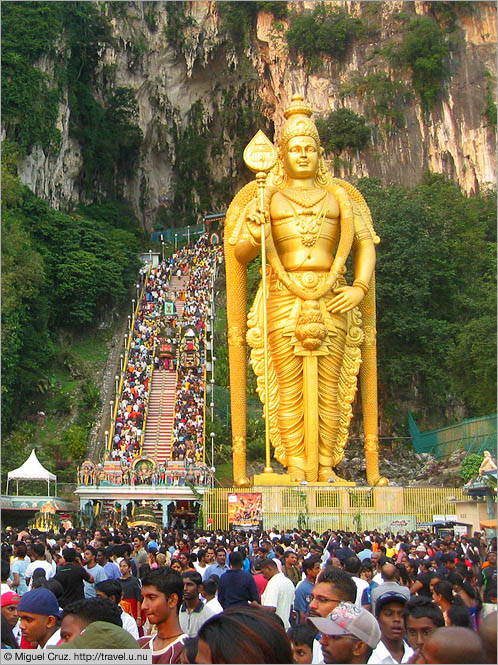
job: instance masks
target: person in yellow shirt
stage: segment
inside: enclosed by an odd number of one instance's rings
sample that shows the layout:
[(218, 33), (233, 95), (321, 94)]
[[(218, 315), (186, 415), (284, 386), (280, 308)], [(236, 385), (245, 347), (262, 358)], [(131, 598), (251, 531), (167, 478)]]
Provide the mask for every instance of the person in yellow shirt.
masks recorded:
[(388, 539), (386, 545), (386, 556), (389, 558), (394, 558), (396, 554), (396, 549), (394, 543), (391, 539)]

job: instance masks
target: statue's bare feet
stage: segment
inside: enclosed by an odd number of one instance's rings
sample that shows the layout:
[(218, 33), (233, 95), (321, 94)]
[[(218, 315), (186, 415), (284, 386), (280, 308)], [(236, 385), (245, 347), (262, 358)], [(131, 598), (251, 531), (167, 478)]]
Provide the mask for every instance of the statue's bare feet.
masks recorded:
[(346, 483), (347, 481), (336, 474), (332, 467), (320, 466), (318, 474), (318, 482), (327, 482), (331, 480), (336, 483), (342, 483), (340, 482)]
[(389, 480), (385, 477), (381, 476), (378, 473), (371, 476), (367, 473), (367, 482), (369, 486), (383, 487), (389, 485)]
[(245, 476), (236, 480), (235, 485), (238, 487), (248, 487), (251, 485), (250, 480), (246, 477)]
[(298, 482), (304, 480), (305, 480), (305, 471), (295, 467), (288, 467), (287, 472), (292, 482)]

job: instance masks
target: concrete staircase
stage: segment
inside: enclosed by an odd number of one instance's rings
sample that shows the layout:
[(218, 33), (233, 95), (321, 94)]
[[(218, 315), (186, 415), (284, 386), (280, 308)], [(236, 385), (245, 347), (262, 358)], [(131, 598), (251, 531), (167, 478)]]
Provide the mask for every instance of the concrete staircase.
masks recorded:
[(172, 429), (174, 413), (176, 389), (176, 372), (162, 369), (153, 371), (143, 448), (143, 455), (154, 459), (160, 464), (170, 459), (171, 452)]
[[(172, 429), (173, 425), (176, 393), (176, 372), (161, 369), (153, 371), (142, 455), (155, 459), (159, 465), (171, 459)], [(170, 280), (168, 289), (170, 294), (174, 292), (180, 293), (188, 286), (189, 276), (179, 278), (173, 275)], [(181, 326), (184, 304), (183, 300), (176, 299), (175, 303), (178, 319), (178, 326)]]

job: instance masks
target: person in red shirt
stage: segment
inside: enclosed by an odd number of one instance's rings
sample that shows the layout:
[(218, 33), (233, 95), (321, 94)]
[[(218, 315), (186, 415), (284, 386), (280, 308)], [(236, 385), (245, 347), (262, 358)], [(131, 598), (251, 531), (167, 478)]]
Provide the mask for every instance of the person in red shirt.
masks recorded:
[(155, 635), (140, 638), (139, 643), (142, 649), (152, 649), (152, 664), (179, 663), (184, 646), (184, 641), (187, 636), (182, 631), (178, 620), (179, 609), (183, 599), (183, 581), (181, 575), (172, 569), (165, 568), (160, 570), (152, 571), (143, 579), (142, 596), (142, 607), (150, 624), (156, 627), (157, 631)]

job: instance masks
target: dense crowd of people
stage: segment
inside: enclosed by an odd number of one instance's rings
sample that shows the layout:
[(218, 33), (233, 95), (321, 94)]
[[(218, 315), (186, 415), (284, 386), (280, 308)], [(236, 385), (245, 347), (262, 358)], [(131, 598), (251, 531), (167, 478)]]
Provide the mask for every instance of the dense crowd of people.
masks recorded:
[[(203, 462), (205, 379), (205, 332), (215, 270), (222, 257), (222, 247), (209, 242), (208, 234), (203, 234), (194, 245), (183, 247), (148, 272), (143, 272), (144, 287), (135, 314), (126, 365), (123, 369), (122, 391), (117, 407), (115, 422), (111, 437), (110, 458), (129, 468), (134, 459), (141, 454), (141, 443), (150, 390), (151, 373), (153, 363), (156, 370), (177, 371), (177, 381), (171, 458), (191, 464)], [(189, 282), (186, 288), (172, 288), (171, 277), (187, 277)], [(181, 322), (176, 314), (175, 303), (179, 300), (185, 301)], [(180, 340), (180, 324), (183, 331), (187, 325), (191, 327), (191, 337)], [(189, 356), (195, 358), (195, 364), (185, 360)], [(191, 345), (193, 353), (189, 355), (186, 347)]]
[(496, 538), (448, 536), (440, 539), (425, 531), (400, 534), (372, 532), (352, 533), (327, 531), (322, 534), (306, 530), (273, 530), (267, 531), (181, 531), (69, 530), (61, 533), (11, 530), (2, 534), (1, 588), (2, 648), (130, 648), (151, 650), (153, 663), (496, 663), (496, 597), (497, 593)]
[[(185, 299), (182, 320), (182, 327), (190, 326), (191, 335), (184, 338), (184, 342), (179, 351), (182, 362), (179, 363), (177, 375), (177, 393), (173, 430), (173, 449), (172, 456), (174, 460), (184, 460), (190, 463), (202, 461), (204, 456), (204, 418), (206, 383), (205, 362), (205, 335), (209, 309), (212, 305), (212, 287), (217, 265), (222, 259), (222, 246), (210, 244), (207, 233), (199, 239), (195, 246), (189, 249), (190, 272), (188, 285), (185, 291)], [(188, 363), (187, 356), (193, 360)]]

